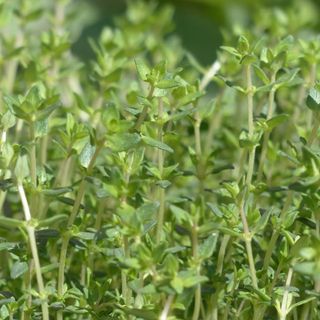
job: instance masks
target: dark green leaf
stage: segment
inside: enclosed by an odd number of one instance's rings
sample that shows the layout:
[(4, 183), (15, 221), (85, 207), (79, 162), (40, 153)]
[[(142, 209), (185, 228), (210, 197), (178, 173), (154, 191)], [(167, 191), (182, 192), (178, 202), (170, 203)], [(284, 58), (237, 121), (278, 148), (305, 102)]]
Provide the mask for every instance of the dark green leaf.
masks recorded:
[(145, 136), (141, 136), (142, 141), (148, 145), (149, 145), (156, 148), (172, 153), (174, 152), (174, 150), (166, 144), (164, 143), (149, 137)]
[(111, 149), (116, 152), (120, 152), (129, 150), (129, 149), (134, 147), (139, 143), (141, 139), (139, 135), (135, 133), (131, 134), (132, 133), (118, 133), (111, 135), (108, 139), (108, 143)]
[(47, 189), (42, 190), (42, 193), (47, 196), (53, 196), (60, 195), (66, 193), (72, 192), (74, 190), (70, 187), (57, 187), (59, 188)]
[(311, 88), (307, 97), (307, 102), (306, 100), (307, 106), (307, 107), (314, 111), (320, 111), (320, 92), (319, 90), (315, 88)]
[(268, 125), (268, 129), (271, 130), (275, 127), (279, 125), (288, 120), (289, 116), (288, 114), (281, 114), (276, 116), (266, 121), (267, 125)]
[(217, 241), (217, 234), (212, 234), (202, 243), (200, 244), (199, 249), (199, 256), (203, 259), (207, 259), (211, 257), (216, 247)]
[(13, 265), (10, 272), (10, 275), (12, 279), (15, 279), (19, 277), (24, 274), (24, 273), (28, 271), (28, 264), (25, 262), (16, 261)]
[(207, 205), (210, 209), (217, 217), (222, 218), (223, 216), (223, 212), (218, 208), (219, 207), (209, 202), (206, 203)]

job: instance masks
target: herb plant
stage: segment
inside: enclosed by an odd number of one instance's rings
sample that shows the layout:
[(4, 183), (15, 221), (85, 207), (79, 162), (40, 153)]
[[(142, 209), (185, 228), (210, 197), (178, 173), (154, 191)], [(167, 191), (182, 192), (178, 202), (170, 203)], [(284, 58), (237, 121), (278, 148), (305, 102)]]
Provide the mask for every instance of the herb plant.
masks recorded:
[(185, 49), (172, 31), (173, 8), (152, 2), (129, 1), (126, 14), (116, 19), (114, 28), (105, 27), (99, 38), (88, 40), (95, 56), (89, 64), (81, 62), (71, 48), (85, 21), (75, 0), (37, 1), (1, 1), (1, 77), (0, 236), (0, 319), (160, 319), (216, 320), (221, 319), (320, 319), (320, 183), (319, 165), (320, 85), (317, 81), (320, 58), (320, 42), (308, 20), (294, 28), (285, 27), (292, 21), (301, 21), (299, 12), (265, 12), (271, 19), (262, 19), (251, 31), (241, 27), (224, 31), (224, 43), (212, 65), (206, 69)]

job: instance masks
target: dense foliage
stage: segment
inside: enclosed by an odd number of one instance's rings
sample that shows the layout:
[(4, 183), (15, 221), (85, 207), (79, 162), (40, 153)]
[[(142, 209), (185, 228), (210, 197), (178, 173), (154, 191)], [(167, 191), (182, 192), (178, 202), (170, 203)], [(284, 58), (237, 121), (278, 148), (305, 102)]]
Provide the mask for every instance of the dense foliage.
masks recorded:
[(87, 65), (78, 60), (71, 49), (85, 19), (75, 0), (0, 1), (1, 40), (0, 63), (1, 76), (0, 208), (0, 319), (193, 319), (211, 320), (224, 319), (320, 319), (320, 179), (319, 164), (320, 88), (317, 81), (320, 58), (320, 41), (307, 19), (301, 20), (301, 11), (266, 10), (250, 31), (239, 27), (224, 31), (224, 44), (209, 69), (204, 67), (184, 49), (173, 31), (171, 7), (157, 5), (153, 2), (129, 1), (126, 15), (116, 19), (114, 28), (105, 28), (100, 37), (89, 41), (96, 58)]

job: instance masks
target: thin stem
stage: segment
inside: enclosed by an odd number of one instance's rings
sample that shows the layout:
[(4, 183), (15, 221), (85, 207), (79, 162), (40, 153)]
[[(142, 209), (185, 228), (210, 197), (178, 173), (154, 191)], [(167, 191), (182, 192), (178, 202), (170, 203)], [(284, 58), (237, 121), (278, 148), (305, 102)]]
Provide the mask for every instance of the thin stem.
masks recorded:
[[(68, 232), (63, 238), (61, 247), (59, 264), (58, 277), (58, 296), (61, 298), (63, 294), (64, 278), (64, 273), (66, 261), (68, 245), (71, 236)], [(70, 228), (72, 226), (81, 206), (81, 202), (85, 192), (86, 182), (84, 178), (80, 184), (73, 208), (68, 220), (67, 228)], [(87, 174), (90, 175), (98, 155), (103, 146), (104, 142), (101, 142), (96, 149), (87, 169)], [(59, 310), (57, 313), (57, 320), (63, 319), (63, 311)]]
[[(30, 245), (32, 255), (34, 263), (38, 287), (39, 292), (41, 300), (42, 315), (44, 320), (49, 320), (49, 314), (48, 305), (46, 299), (46, 294), (43, 280), (41, 271), (41, 267), (38, 253), (35, 235), (35, 230), (33, 226), (27, 224), (27, 229)], [(22, 183), (18, 182), (18, 189), (19, 195), (21, 200), (26, 221), (29, 222), (31, 219), (31, 213)]]
[(214, 112), (210, 120), (209, 127), (207, 133), (207, 137), (205, 141), (205, 149), (207, 153), (209, 153), (213, 150), (211, 150), (214, 134), (219, 131), (218, 130), (221, 125), (222, 115), (222, 107), (223, 103), (222, 101), (225, 93), (225, 89), (223, 89), (220, 93), (216, 99)]
[[(201, 195), (203, 191), (203, 178), (204, 180), (203, 170), (202, 157), (201, 138), (200, 128), (201, 124), (201, 119), (200, 115), (197, 111), (195, 114), (194, 132), (195, 138), (195, 146), (197, 159), (198, 163), (197, 168), (197, 175), (199, 183), (199, 194)], [(193, 257), (197, 262), (198, 256), (198, 227), (196, 221), (194, 221), (191, 232), (192, 250)], [(197, 320), (199, 317), (201, 305), (201, 286), (199, 283), (196, 287), (195, 294), (194, 308), (193, 313), (192, 320)], [(197, 268), (197, 275), (200, 276), (200, 271), (201, 267), (200, 264)]]
[[(246, 215), (244, 211), (245, 200), (249, 195), (249, 191), (252, 179), (254, 167), (255, 153), (255, 145), (249, 151), (249, 158), (247, 174), (246, 181), (247, 189), (239, 203), (238, 207), (243, 227), (243, 233), (246, 249), (248, 260), (251, 279), (254, 288), (258, 289), (258, 286), (255, 267), (253, 255), (251, 242), (252, 238), (247, 220)], [(248, 130), (249, 138), (253, 138), (254, 131), (253, 112), (253, 92), (252, 88), (251, 67), (249, 63), (245, 69), (247, 89), (247, 96), (248, 118)]]
[(223, 269), (223, 264), (226, 251), (226, 249), (228, 245), (230, 238), (231, 238), (230, 235), (227, 235), (225, 234), (222, 239), (218, 255), (217, 268), (217, 274), (220, 274), (221, 276)]
[(246, 183), (248, 187), (249, 187), (252, 181), (253, 172), (254, 170), (255, 152), (256, 148), (254, 147), (252, 147), (249, 152), (248, 170), (247, 172)]
[(167, 320), (168, 316), (170, 311), (171, 305), (174, 299), (174, 295), (169, 295), (165, 303), (165, 305), (161, 313), (159, 320)]
[[(258, 171), (257, 181), (261, 181), (262, 176), (268, 148), (268, 144), (271, 132), (268, 130), (264, 135), (263, 143), (261, 153)], [(268, 103), (267, 120), (271, 119), (273, 115), (274, 107), (275, 92), (276, 92), (275, 88), (272, 88), (269, 93), (268, 99)], [(272, 84), (275, 80), (276, 75), (276, 71), (274, 71), (271, 76), (271, 82)]]
[[(134, 307), (137, 308), (141, 308), (143, 299), (143, 293), (139, 292), (138, 292), (135, 298)], [(139, 290), (140, 288), (141, 290), (144, 286), (144, 276), (143, 272), (139, 272), (138, 279)]]
[(205, 89), (212, 79), (217, 73), (220, 70), (221, 66), (221, 65), (219, 61), (215, 61), (208, 70), (202, 79), (200, 83), (200, 90), (204, 90)]
[(249, 228), (248, 224), (244, 210), (244, 201), (243, 199), (240, 203), (239, 207), (240, 215), (242, 222), (244, 233), (244, 237), (246, 248), (248, 258), (250, 273), (251, 278), (253, 286), (253, 287), (258, 288), (256, 273), (253, 255), (252, 251), (251, 240), (252, 239)]
[[(121, 270), (121, 282), (122, 294), (124, 301), (127, 306), (130, 306), (131, 298), (131, 291), (129, 287), (128, 289), (127, 279), (127, 275), (125, 270)], [(132, 166), (134, 158), (134, 156), (132, 152), (129, 156), (127, 169), (124, 174), (124, 178), (125, 186), (127, 189), (129, 184), (130, 179)], [(129, 240), (127, 235), (123, 235), (123, 254), (125, 258), (130, 258), (130, 251)], [(121, 204), (126, 204), (127, 200), (127, 193), (126, 193), (122, 196), (121, 200)], [(128, 318), (131, 319), (132, 317)]]
[(263, 279), (264, 278), (267, 276), (267, 270), (269, 266), (271, 261), (271, 257), (277, 240), (279, 236), (279, 231), (275, 231), (272, 235), (270, 241), (269, 240), (268, 247), (264, 258), (263, 267), (264, 272), (265, 271)]
[[(134, 128), (137, 131), (139, 131), (141, 126), (145, 119), (147, 115), (148, 110), (148, 106), (146, 105), (145, 105), (142, 111), (139, 116)], [(147, 99), (150, 101), (152, 98), (154, 90), (154, 86), (151, 85)]]
[(245, 161), (247, 157), (247, 149), (243, 149), (240, 151), (240, 155), (239, 164), (236, 168), (234, 176), (236, 177), (238, 183), (242, 178), (244, 169)]
[[(159, 187), (159, 202), (160, 202), (158, 214), (158, 219), (156, 234), (156, 243), (159, 244), (161, 240), (162, 231), (163, 227), (165, 210), (165, 191), (163, 188)], [(159, 123), (158, 130), (158, 140), (163, 143), (163, 126), (162, 122), (163, 114), (163, 103), (162, 99), (159, 100), (158, 111), (158, 119)], [(164, 163), (164, 154), (163, 150), (158, 149), (158, 167), (161, 177), (163, 173)]]
[[(31, 310), (32, 302), (32, 296), (33, 295), (29, 294), (24, 303), (25, 307), (23, 307), (23, 311), (20, 320), (29, 320), (30, 318), (30, 311), (27, 310)], [(33, 273), (33, 264), (34, 266), (33, 260), (30, 260), (29, 263), (29, 269), (25, 276), (25, 287), (26, 291), (31, 291), (31, 284)]]
[[(125, 305), (129, 306), (130, 305), (131, 293), (130, 289), (128, 288), (127, 281), (127, 276), (124, 270), (121, 271), (122, 283), (122, 294), (124, 301)], [(126, 236), (123, 237), (123, 242), (124, 254), (125, 258), (130, 258), (130, 251), (128, 237)]]
[[(64, 272), (66, 263), (67, 251), (71, 235), (70, 234), (66, 234), (62, 239), (62, 243), (61, 247), (59, 264), (58, 277), (58, 296), (61, 297), (63, 296), (64, 276)], [(70, 216), (68, 221), (67, 228), (70, 228), (72, 225), (80, 208), (81, 202), (85, 191), (86, 181), (83, 179), (80, 184), (77, 196), (75, 200), (73, 208)], [(63, 312), (64, 311), (60, 310), (57, 313), (57, 320), (59, 320), (63, 319)]]
[[(314, 85), (316, 81), (317, 69), (317, 65), (316, 63), (312, 63), (310, 69), (310, 78), (308, 87), (310, 88)], [(313, 113), (313, 111), (309, 109), (308, 110), (306, 115), (307, 119), (307, 129), (310, 129), (312, 125)]]
[(36, 153), (35, 134), (34, 129), (34, 124), (32, 124), (31, 127), (31, 139), (32, 143), (30, 153), (30, 167), (31, 181), (33, 185), (34, 188), (36, 188), (37, 184), (36, 168), (37, 164)]
[[(4, 130), (1, 135), (0, 151), (2, 154), (3, 150), (3, 147), (7, 140), (7, 132)], [(2, 212), (3, 203), (4, 203), (7, 193), (6, 191), (2, 190), (0, 192), (0, 212)], [(0, 170), (0, 177), (5, 179), (10, 177), (10, 175), (9, 171), (4, 170)]]
[[(94, 227), (95, 230), (100, 230), (102, 221), (102, 217), (105, 211), (106, 202), (105, 199), (101, 199), (98, 206), (98, 211), (97, 213), (95, 222)], [(93, 271), (94, 271), (94, 264), (95, 260), (94, 251), (91, 251), (89, 254), (89, 260), (88, 265), (90, 270)], [(92, 243), (92, 247), (96, 245), (96, 239), (93, 239)], [(90, 284), (89, 282), (88, 286)], [(90, 283), (90, 278), (89, 281)]]
[[(202, 152), (201, 143), (201, 135), (200, 131), (201, 121), (200, 117), (198, 113), (196, 113), (195, 116), (194, 132), (195, 136), (195, 141), (196, 155), (197, 153), (198, 157), (201, 156)], [(199, 158), (198, 160), (200, 160)]]
[(289, 269), (285, 285), (285, 290), (282, 301), (281, 308), (280, 320), (285, 320), (288, 312), (288, 308), (290, 304), (289, 293), (289, 287), (291, 283), (293, 273), (293, 269), (291, 268), (289, 268)]
[(165, 191), (163, 188), (159, 187), (159, 206), (157, 226), (156, 243), (160, 244), (162, 232), (164, 222), (165, 204)]
[[(245, 69), (246, 76), (247, 90), (247, 96), (248, 118), (248, 130), (249, 138), (253, 138), (254, 132), (253, 110), (253, 98), (252, 81), (251, 70), (251, 66), (252, 65), (248, 64)], [(246, 183), (248, 187), (250, 186), (252, 179), (254, 167), (255, 155), (255, 146), (254, 146), (250, 148), (249, 153), (248, 171), (247, 172)]]
[[(195, 294), (195, 299), (192, 320), (198, 320), (199, 318), (200, 311), (201, 305), (201, 285), (197, 283)], [(198, 228), (196, 223), (194, 223), (192, 227), (191, 238), (192, 236), (192, 253), (193, 257), (197, 263), (198, 255), (198, 234), (197, 230)], [(197, 275), (200, 276), (200, 264), (197, 268)]]
[(316, 114), (315, 117), (316, 118), (311, 132), (309, 138), (307, 142), (307, 146), (311, 146), (317, 137), (318, 132), (320, 125), (320, 118), (319, 114)]
[(248, 117), (248, 129), (249, 137), (252, 137), (254, 132), (253, 112), (253, 100), (252, 81), (251, 70), (251, 66), (252, 65), (248, 64), (245, 69), (246, 74), (247, 92), (247, 97)]
[[(34, 189), (36, 190), (37, 186), (37, 174), (36, 170), (37, 166), (37, 156), (35, 132), (34, 123), (31, 124), (30, 133), (30, 137), (32, 142), (30, 152), (30, 169), (31, 181)], [(38, 204), (38, 193), (33, 193), (30, 199), (30, 204), (31, 210), (33, 213), (37, 213), (36, 215), (38, 219), (39, 211), (37, 210)]]
[(41, 139), (41, 143), (40, 158), (40, 162), (42, 166), (46, 164), (47, 160), (48, 146), (48, 142), (49, 136), (47, 135)]

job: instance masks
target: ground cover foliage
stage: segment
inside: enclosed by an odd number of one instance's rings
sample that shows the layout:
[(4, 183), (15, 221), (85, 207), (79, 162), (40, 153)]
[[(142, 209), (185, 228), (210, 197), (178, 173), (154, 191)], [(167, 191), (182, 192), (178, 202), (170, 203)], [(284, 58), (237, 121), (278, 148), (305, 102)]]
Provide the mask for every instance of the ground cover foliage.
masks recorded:
[(320, 41), (304, 11), (269, 10), (257, 18), (256, 27), (249, 30), (238, 26), (224, 31), (224, 43), (211, 67), (204, 67), (184, 49), (173, 31), (171, 6), (158, 6), (155, 2), (130, 1), (125, 15), (116, 19), (114, 28), (105, 28), (98, 39), (90, 39), (96, 58), (87, 65), (79, 61), (70, 48), (85, 18), (80, 12), (84, 9), (74, 1), (2, 1), (0, 6), (1, 36), (1, 90), (0, 269), (0, 319), (213, 319), (319, 319), (320, 271), (319, 151), (320, 89), (317, 81), (320, 56)]

